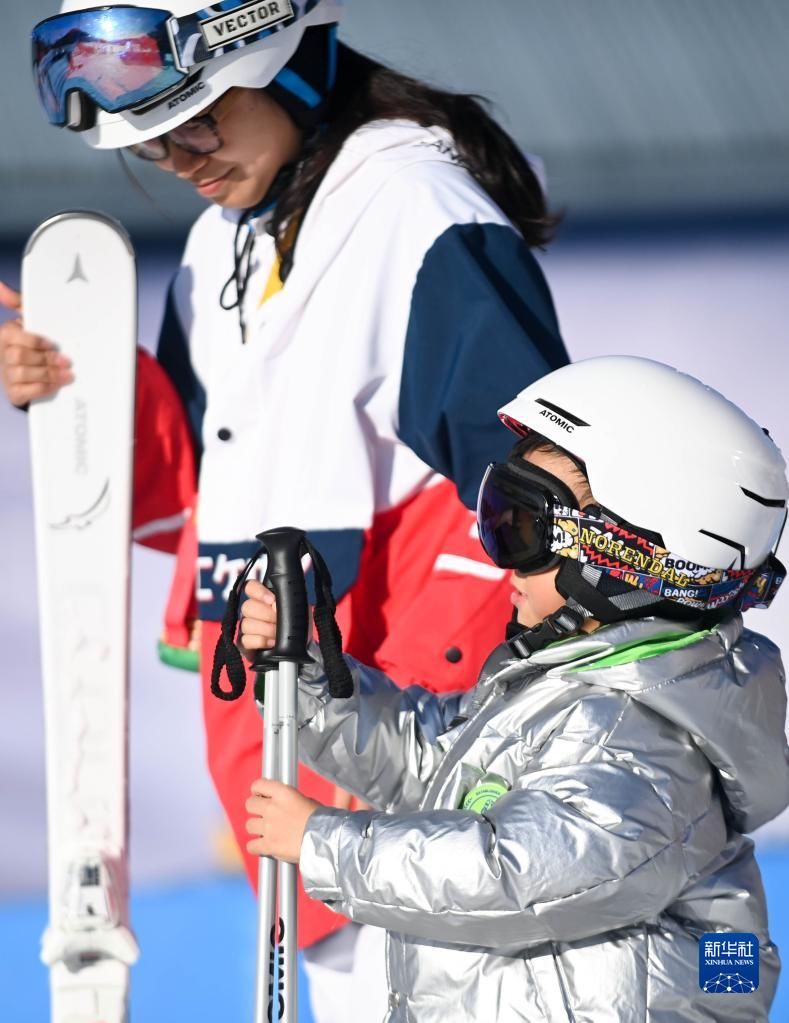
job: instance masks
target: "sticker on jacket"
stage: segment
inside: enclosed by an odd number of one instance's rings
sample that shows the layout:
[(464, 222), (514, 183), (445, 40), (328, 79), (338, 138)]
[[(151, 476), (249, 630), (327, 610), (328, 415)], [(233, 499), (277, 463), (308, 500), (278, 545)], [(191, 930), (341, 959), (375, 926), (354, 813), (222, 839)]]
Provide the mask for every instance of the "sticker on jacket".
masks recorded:
[(480, 814), (484, 814), (496, 801), (509, 791), (510, 787), (504, 778), (494, 774), (486, 774), (481, 778), (480, 783), (470, 790), (465, 797), (462, 804), (462, 809)]
[(756, 991), (759, 985), (759, 940), (753, 933), (713, 932), (703, 934), (699, 941), (699, 987), (707, 994), (747, 994)]

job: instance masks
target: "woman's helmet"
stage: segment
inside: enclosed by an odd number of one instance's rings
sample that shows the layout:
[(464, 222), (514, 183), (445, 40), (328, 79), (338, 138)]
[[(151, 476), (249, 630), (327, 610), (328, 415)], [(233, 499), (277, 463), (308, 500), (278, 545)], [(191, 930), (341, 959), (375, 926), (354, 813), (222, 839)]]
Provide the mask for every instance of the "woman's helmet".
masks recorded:
[[(83, 132), (87, 143), (96, 148), (122, 148), (164, 134), (197, 115), (233, 87), (263, 88), (271, 84), (292, 58), (307, 28), (336, 23), (342, 15), (342, 0), (227, 0), (197, 9), (194, 0), (169, 0), (168, 9), (161, 7), (163, 0), (137, 0), (136, 5), (115, 3), (85, 9), (83, 0), (64, 0), (60, 13), (37, 24), (32, 34), (34, 74), (41, 102), (52, 124)], [(286, 83), (294, 90), (311, 90), (306, 81)]]
[(696, 379), (661, 363), (637, 357), (609, 356), (569, 364), (536, 381), (498, 411), (503, 423), (524, 439), (544, 438), (567, 452), (587, 476), (595, 503), (581, 511), (565, 484), (518, 457), (503, 466), (492, 466), (480, 491), (478, 515), (482, 542), (495, 561), (526, 571), (560, 564), (557, 588), (585, 613), (606, 622), (642, 614), (660, 614), (663, 602), (701, 612), (727, 607), (767, 606), (786, 573), (773, 555), (786, 520), (789, 490), (784, 459), (770, 436), (734, 404)]

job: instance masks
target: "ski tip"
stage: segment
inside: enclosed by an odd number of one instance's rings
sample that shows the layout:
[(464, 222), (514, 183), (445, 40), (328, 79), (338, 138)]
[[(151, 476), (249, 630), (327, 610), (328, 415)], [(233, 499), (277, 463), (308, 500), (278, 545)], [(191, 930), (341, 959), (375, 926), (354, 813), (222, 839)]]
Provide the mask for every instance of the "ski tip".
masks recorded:
[(113, 231), (123, 243), (131, 256), (135, 255), (133, 246), (128, 231), (118, 220), (100, 211), (85, 209), (74, 209), (59, 212), (46, 220), (36, 227), (28, 239), (23, 254), (23, 259), (27, 256), (43, 233), (55, 226), (70, 220), (93, 220), (103, 224)]

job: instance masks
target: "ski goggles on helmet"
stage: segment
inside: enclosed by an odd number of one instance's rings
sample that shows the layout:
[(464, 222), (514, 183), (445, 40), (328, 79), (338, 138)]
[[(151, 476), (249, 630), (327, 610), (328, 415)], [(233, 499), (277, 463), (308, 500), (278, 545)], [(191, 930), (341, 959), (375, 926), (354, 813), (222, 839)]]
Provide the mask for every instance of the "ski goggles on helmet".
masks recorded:
[(111, 114), (151, 104), (183, 85), (198, 65), (266, 37), (315, 5), (308, 0), (257, 0), (253, 3), (241, 1), (223, 4), (221, 10), (206, 8), (186, 17), (176, 17), (168, 10), (125, 6), (99, 7), (56, 15), (39, 23), (32, 32), (33, 71), (38, 94), (51, 124), (63, 127), (68, 121), (68, 94), (75, 90), (85, 93), (98, 107)]

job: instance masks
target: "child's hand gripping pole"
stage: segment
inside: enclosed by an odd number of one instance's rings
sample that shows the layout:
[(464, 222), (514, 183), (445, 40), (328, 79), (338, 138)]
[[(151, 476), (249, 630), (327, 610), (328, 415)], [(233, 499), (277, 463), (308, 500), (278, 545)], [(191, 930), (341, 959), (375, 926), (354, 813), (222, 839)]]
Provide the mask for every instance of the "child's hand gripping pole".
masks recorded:
[[(249, 572), (264, 551), (268, 556), (264, 585), (274, 592), (278, 608), (275, 647), (257, 654), (251, 667), (256, 672), (255, 695), (257, 702), (265, 708), (263, 776), (296, 787), (298, 759), (296, 710), (298, 667), (312, 660), (307, 650), (309, 639), (309, 611), (301, 556), (309, 552), (314, 567), (316, 596), (315, 619), (332, 697), (346, 697), (352, 694), (352, 680), (341, 654), (341, 638), (334, 616), (335, 606), (328, 569), (320, 555), (301, 530), (285, 527), (257, 534), (261, 545), (235, 584), (222, 622), (222, 633), (215, 652), (211, 688), (214, 695), (225, 700), (236, 700), (244, 691), (247, 676), (235, 640), (240, 595)], [(264, 856), (259, 861), (259, 907), (255, 1023), (297, 1023), (297, 943), (296, 938), (297, 866)], [(231, 690), (222, 690), (220, 683), (221, 669), (226, 666)]]

